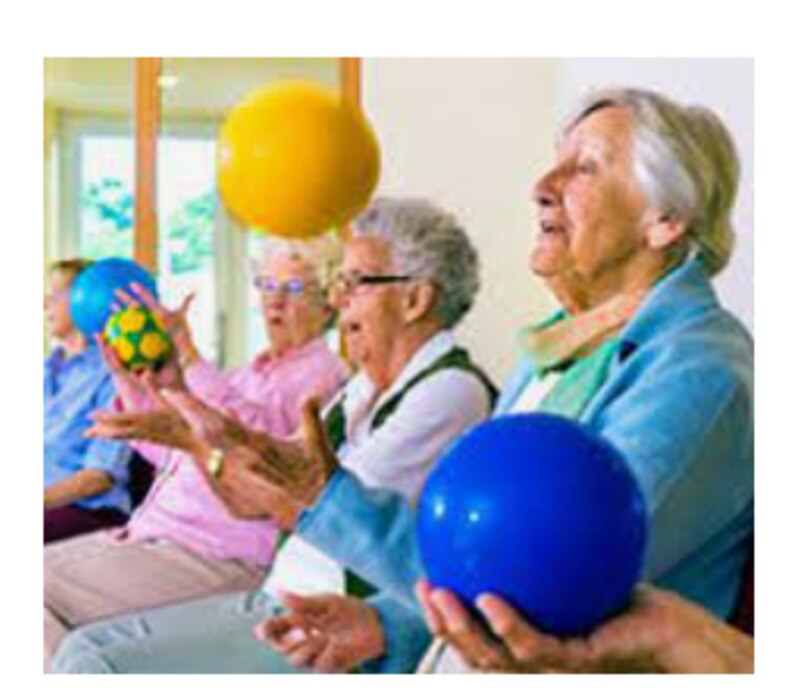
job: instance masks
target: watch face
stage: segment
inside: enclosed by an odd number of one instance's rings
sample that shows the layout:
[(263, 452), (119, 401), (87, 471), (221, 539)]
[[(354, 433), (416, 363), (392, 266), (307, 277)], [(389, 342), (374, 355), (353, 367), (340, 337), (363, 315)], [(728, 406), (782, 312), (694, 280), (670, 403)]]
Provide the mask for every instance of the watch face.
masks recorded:
[(219, 478), (221, 475), (224, 458), (224, 452), (218, 449), (213, 450), (206, 463), (206, 469), (213, 478)]

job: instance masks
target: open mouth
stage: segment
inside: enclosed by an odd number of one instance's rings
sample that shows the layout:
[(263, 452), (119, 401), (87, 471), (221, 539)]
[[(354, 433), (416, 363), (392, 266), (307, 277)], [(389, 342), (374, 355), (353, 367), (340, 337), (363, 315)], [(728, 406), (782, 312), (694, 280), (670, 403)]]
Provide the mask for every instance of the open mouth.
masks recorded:
[(554, 221), (548, 220), (542, 220), (540, 223), (540, 230), (542, 234), (547, 235), (552, 235), (561, 233), (565, 232), (564, 226), (556, 224)]

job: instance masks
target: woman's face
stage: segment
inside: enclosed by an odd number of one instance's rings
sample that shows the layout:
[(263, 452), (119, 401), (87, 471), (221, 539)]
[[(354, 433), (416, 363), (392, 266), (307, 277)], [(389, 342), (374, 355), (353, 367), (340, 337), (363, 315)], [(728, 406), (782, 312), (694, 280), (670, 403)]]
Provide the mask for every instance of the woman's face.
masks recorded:
[(614, 285), (615, 277), (624, 275), (626, 268), (648, 250), (648, 243), (645, 231), (648, 207), (643, 193), (633, 175), (633, 122), (628, 112), (620, 107), (604, 107), (592, 113), (573, 126), (559, 146), (555, 166), (535, 184), (533, 195), (539, 209), (539, 232), (530, 260), (531, 271), (547, 280), (559, 279), (582, 290), (591, 289), (593, 284)]
[(51, 273), (49, 280), (49, 287), (44, 299), (44, 307), (47, 324), (52, 338), (63, 339), (75, 330), (71, 319), (69, 306), (70, 288), (75, 276), (72, 272), (58, 270)]
[(369, 235), (353, 239), (346, 247), (341, 272), (341, 280), (332, 292), (332, 302), (340, 312), (340, 327), (347, 346), (348, 356), (377, 384), (381, 384), (389, 369), (389, 358), (392, 352), (392, 346), (406, 325), (403, 312), (404, 284), (400, 282), (376, 285), (360, 284), (358, 279), (396, 275), (392, 265), (390, 248), (383, 240)]
[(291, 348), (298, 348), (318, 337), (323, 331), (328, 312), (322, 292), (312, 271), (304, 259), (290, 253), (273, 254), (266, 260), (257, 277), (256, 284), (260, 293), (262, 316), (272, 349), (279, 353)]

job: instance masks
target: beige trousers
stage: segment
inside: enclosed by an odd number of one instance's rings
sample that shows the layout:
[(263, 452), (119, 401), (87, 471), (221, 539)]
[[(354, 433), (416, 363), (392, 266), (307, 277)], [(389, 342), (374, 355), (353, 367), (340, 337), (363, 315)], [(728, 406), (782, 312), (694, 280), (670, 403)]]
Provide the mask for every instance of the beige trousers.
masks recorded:
[(239, 561), (207, 558), (165, 540), (141, 541), (125, 541), (107, 530), (44, 546), (44, 658), (46, 671), (60, 642), (69, 631), (81, 625), (107, 617), (176, 603), (213, 594), (252, 590), (257, 588), (263, 577), (264, 568)]

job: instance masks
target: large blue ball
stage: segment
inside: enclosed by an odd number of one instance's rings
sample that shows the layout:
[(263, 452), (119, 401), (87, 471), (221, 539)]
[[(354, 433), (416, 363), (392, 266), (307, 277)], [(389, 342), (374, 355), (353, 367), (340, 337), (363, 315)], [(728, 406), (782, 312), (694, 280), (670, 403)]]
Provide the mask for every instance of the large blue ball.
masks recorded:
[(71, 286), (70, 295), (70, 313), (73, 324), (85, 335), (90, 336), (103, 331), (106, 323), (112, 313), (112, 303), (116, 300), (115, 291), (120, 288), (130, 292), (129, 284), (135, 282), (141, 284), (157, 297), (156, 285), (151, 273), (132, 260), (121, 258), (107, 258), (95, 262), (79, 274)]
[(648, 518), (644, 498), (621, 454), (612, 445), (575, 421), (547, 414), (523, 414), (498, 417), (475, 428), (455, 444), (436, 465), (423, 490), (418, 507), (417, 530), (423, 564), (433, 586), (452, 589), (469, 606), (483, 592), (496, 593), (511, 603), (541, 630), (558, 635), (581, 635), (625, 605), (640, 574), (647, 540)]

